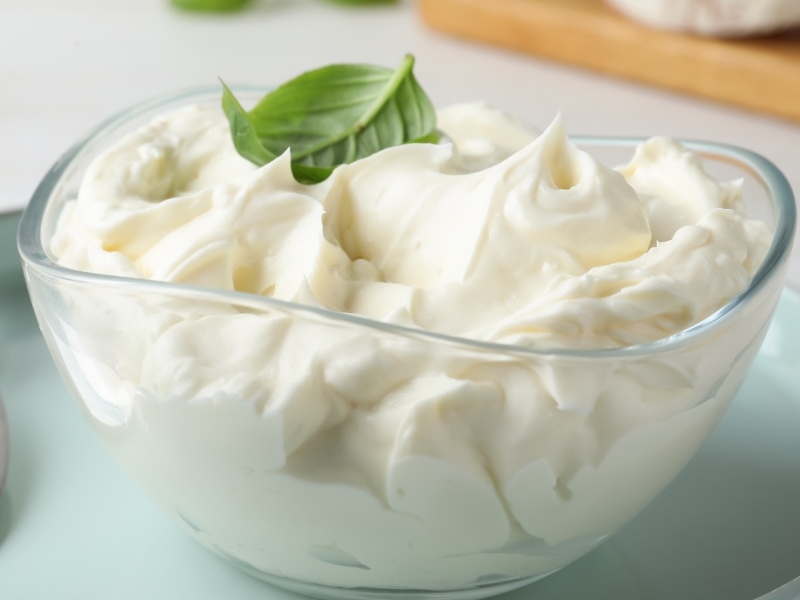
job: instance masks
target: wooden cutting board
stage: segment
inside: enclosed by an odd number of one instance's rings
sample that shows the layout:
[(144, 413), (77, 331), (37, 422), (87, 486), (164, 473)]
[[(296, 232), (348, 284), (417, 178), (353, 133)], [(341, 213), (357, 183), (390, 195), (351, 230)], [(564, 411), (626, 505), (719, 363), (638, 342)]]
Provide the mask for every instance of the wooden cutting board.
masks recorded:
[(654, 30), (627, 19), (606, 5), (603, 0), (417, 0), (422, 20), (431, 27), (452, 34), (499, 45), (603, 72), (608, 74), (664, 87), (795, 120), (800, 122), (800, 34), (797, 30), (777, 36), (737, 40), (713, 39)]

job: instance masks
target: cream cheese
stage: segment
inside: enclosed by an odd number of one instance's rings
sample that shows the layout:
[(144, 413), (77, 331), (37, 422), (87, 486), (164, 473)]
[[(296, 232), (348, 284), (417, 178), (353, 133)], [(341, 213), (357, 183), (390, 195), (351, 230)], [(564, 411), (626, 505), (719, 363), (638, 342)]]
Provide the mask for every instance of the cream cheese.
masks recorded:
[[(664, 355), (592, 360), (554, 356), (537, 358), (326, 320), (299, 311), (255, 309), (242, 294), (240, 304), (110, 289), (98, 290), (90, 301), (74, 297), (75, 328), (84, 336), (69, 370), (108, 445), (128, 471), (200, 539), (218, 551), (268, 574), (334, 586), (446, 589), (546, 574), (592, 548), (655, 496), (687, 462), (723, 411), (756, 349), (748, 348), (753, 323), (725, 342), (714, 339)], [(469, 339), (544, 350), (618, 348), (662, 339), (701, 321), (743, 290), (763, 259), (772, 237), (766, 226), (746, 217), (739, 183), (718, 182), (705, 173), (699, 157), (671, 139), (651, 138), (618, 170), (604, 166), (570, 142), (559, 117), (542, 133), (484, 104), (466, 104), (443, 109), (438, 118), (446, 143), (394, 147), (336, 170), (326, 182), (308, 187), (294, 181), (288, 154), (259, 169), (235, 154), (224, 117), (215, 109), (193, 106), (164, 116), (120, 141), (91, 165), (77, 197), (63, 212), (50, 248), (60, 264), (82, 270), (245, 292)]]

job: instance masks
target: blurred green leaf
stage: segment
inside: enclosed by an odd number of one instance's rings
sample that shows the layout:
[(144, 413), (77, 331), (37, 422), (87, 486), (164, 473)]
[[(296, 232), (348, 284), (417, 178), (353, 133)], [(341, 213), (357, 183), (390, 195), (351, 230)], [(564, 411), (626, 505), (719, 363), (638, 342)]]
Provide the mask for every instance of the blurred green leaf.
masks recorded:
[(170, 0), (171, 4), (176, 7), (185, 10), (200, 12), (231, 12), (239, 10), (245, 7), (251, 0)]

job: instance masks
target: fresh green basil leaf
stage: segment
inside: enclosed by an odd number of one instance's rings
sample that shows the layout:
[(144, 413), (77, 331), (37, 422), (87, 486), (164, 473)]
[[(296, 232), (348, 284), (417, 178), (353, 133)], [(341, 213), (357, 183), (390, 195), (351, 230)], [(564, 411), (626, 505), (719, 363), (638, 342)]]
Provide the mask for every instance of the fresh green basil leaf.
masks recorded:
[(320, 181), (326, 178), (335, 167), (363, 158), (386, 148), (410, 142), (438, 142), (435, 108), (412, 74), (414, 58), (408, 54), (395, 71), (377, 66), (344, 64), (328, 66), (305, 73), (269, 93), (249, 112), (245, 111), (226, 86), (223, 90), (223, 109), (228, 118), (235, 147), (242, 156), (258, 165), (266, 164), (290, 148), (293, 166), (297, 181)]
[(171, 0), (172, 5), (181, 9), (200, 12), (232, 12), (242, 8), (251, 0)]
[[(224, 82), (221, 82), (223, 87), (222, 105), (223, 111), (229, 122), (232, 137), (236, 149), (241, 156), (260, 166), (268, 163), (278, 157), (262, 146), (247, 113)], [(299, 182), (309, 184), (317, 183), (326, 179), (331, 173), (334, 168), (327, 168), (308, 166), (293, 163), (292, 168), (295, 179)]]
[(221, 82), (223, 87), (222, 102), (222, 109), (228, 120), (234, 145), (240, 155), (259, 166), (270, 162), (278, 156), (266, 150), (260, 141), (254, 126), (248, 114), (225, 83)]

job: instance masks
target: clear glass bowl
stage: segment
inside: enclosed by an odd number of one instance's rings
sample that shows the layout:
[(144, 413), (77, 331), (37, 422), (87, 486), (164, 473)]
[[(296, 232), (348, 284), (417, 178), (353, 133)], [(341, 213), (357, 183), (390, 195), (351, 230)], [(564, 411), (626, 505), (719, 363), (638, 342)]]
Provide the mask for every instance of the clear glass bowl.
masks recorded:
[[(674, 479), (707, 437), (741, 384), (765, 334), (782, 288), (795, 225), (795, 204), (787, 181), (770, 162), (746, 150), (707, 143), (688, 143), (705, 156), (707, 168), (722, 178), (744, 177), (748, 211), (774, 228), (774, 241), (766, 259), (747, 290), (704, 321), (667, 339), (628, 348), (596, 351), (542, 351), (455, 338), (249, 294), (81, 272), (58, 266), (47, 251), (61, 209), (76, 193), (89, 161), (113, 142), (156, 115), (187, 103), (219, 103), (219, 91), (197, 90), (160, 98), (133, 108), (108, 121), (71, 149), (46, 175), (22, 218), (18, 241), (34, 309), (52, 354), (79, 406), (122, 468), (189, 534), (237, 566), (275, 585), (323, 598), (481, 598), (519, 587), (575, 561), (631, 519)], [(404, 419), (388, 418), (343, 398), (390, 393), (401, 372), (407, 401), (416, 406)], [(347, 423), (355, 421), (371, 432), (375, 448), (394, 443), (386, 463), (375, 468), (368, 450), (347, 463)], [(622, 164), (640, 140), (607, 138), (575, 139), (605, 163)], [(243, 378), (270, 397), (262, 404), (231, 394), (225, 385)], [(427, 382), (447, 376), (449, 400), (426, 409)], [(557, 409), (556, 402), (563, 394), (580, 396), (592, 408), (582, 415)], [(152, 377), (154, 364), (198, 374), (198, 382)], [(384, 389), (361, 390), (359, 377), (376, 369), (387, 374)], [(224, 361), (210, 361), (202, 350), (212, 344), (231, 348)], [(349, 417), (326, 431), (324, 423), (337, 410)], [(243, 332), (260, 342), (242, 348), (233, 332)], [(502, 410), (505, 405), (516, 407), (513, 428)], [(585, 429), (593, 434), (576, 438), (570, 432)], [(498, 398), (498, 379), (508, 383)], [(424, 428), (427, 439), (414, 438)]]

